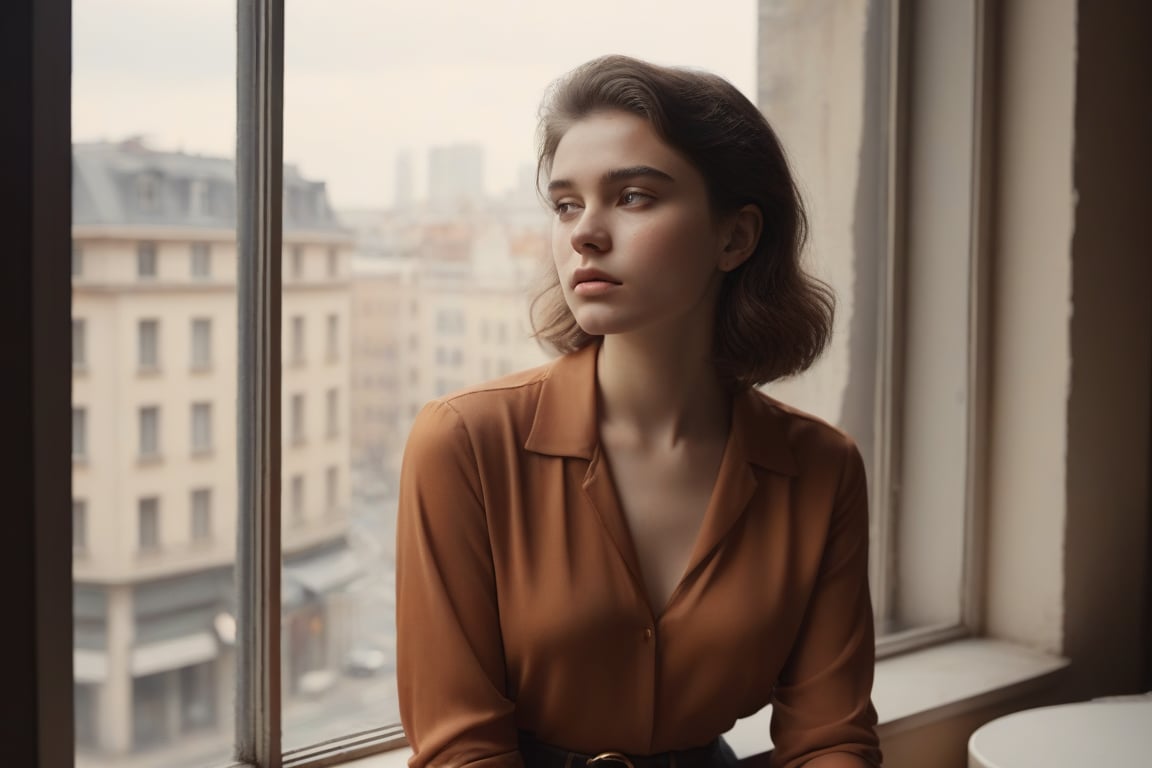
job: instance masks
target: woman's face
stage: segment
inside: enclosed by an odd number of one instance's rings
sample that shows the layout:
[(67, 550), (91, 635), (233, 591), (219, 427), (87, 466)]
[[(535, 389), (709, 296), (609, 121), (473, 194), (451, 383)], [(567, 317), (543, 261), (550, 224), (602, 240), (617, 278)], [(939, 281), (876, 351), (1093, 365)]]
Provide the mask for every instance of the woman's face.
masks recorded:
[(723, 255), (723, 235), (710, 208), (705, 180), (696, 168), (658, 136), (645, 119), (624, 111), (597, 112), (574, 123), (560, 140), (553, 159), (548, 194), (555, 212), (552, 230), (552, 252), (565, 299), (581, 328), (592, 336), (654, 330), (678, 339), (691, 328), (710, 327), (722, 273), (718, 267)]

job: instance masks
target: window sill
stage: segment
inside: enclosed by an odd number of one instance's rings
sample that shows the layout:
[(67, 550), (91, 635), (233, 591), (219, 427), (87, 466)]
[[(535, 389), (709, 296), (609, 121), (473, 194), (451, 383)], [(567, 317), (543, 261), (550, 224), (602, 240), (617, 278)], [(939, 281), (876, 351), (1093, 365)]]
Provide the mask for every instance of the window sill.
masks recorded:
[[(880, 720), (881, 744), (885, 737), (974, 710), (1042, 686), (1067, 665), (1067, 660), (1004, 641), (982, 638), (969, 638), (895, 656), (877, 662), (873, 698)], [(739, 721), (725, 736), (739, 757), (744, 759), (767, 753), (772, 747), (769, 735), (770, 707)], [(411, 753), (407, 748), (400, 748), (340, 764), (349, 768), (404, 768)]]

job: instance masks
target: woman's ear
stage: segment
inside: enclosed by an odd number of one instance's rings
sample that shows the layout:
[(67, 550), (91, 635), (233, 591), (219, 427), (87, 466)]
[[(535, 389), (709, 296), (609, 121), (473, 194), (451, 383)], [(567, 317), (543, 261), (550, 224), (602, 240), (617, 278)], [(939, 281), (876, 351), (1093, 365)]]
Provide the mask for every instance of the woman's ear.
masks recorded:
[(759, 241), (763, 224), (762, 213), (757, 205), (748, 204), (726, 218), (723, 231), (722, 251), (718, 260), (718, 267), (721, 271), (729, 272), (740, 266), (754, 253)]

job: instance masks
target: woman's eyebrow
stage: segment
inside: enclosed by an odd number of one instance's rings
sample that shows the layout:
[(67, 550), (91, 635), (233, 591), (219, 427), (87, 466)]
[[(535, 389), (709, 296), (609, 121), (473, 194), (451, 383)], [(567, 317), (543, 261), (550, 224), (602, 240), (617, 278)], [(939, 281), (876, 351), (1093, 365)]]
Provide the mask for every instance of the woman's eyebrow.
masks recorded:
[[(640, 178), (653, 178), (668, 182), (674, 182), (674, 178), (665, 172), (653, 167), (644, 165), (634, 166), (610, 170), (604, 173), (601, 178), (601, 183), (609, 183)], [(555, 179), (550, 181), (547, 187), (549, 193), (558, 189), (566, 189), (575, 186), (572, 181), (565, 179)]]

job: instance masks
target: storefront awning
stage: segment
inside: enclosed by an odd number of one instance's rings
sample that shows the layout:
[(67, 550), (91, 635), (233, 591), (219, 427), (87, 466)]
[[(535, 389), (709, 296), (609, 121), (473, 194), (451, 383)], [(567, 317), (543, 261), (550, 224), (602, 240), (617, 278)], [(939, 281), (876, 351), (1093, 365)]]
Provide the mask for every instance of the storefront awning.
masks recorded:
[(348, 548), (342, 548), (324, 554), (288, 563), (284, 567), (284, 584), (283, 591), (285, 596), (291, 594), (290, 582), (315, 595), (320, 596), (338, 590), (362, 575), (362, 570), (356, 556)]
[(218, 654), (219, 646), (216, 638), (212, 632), (204, 631), (171, 639), (136, 646), (132, 650), (130, 661), (130, 671), (134, 677), (162, 672), (202, 663), (215, 659)]

